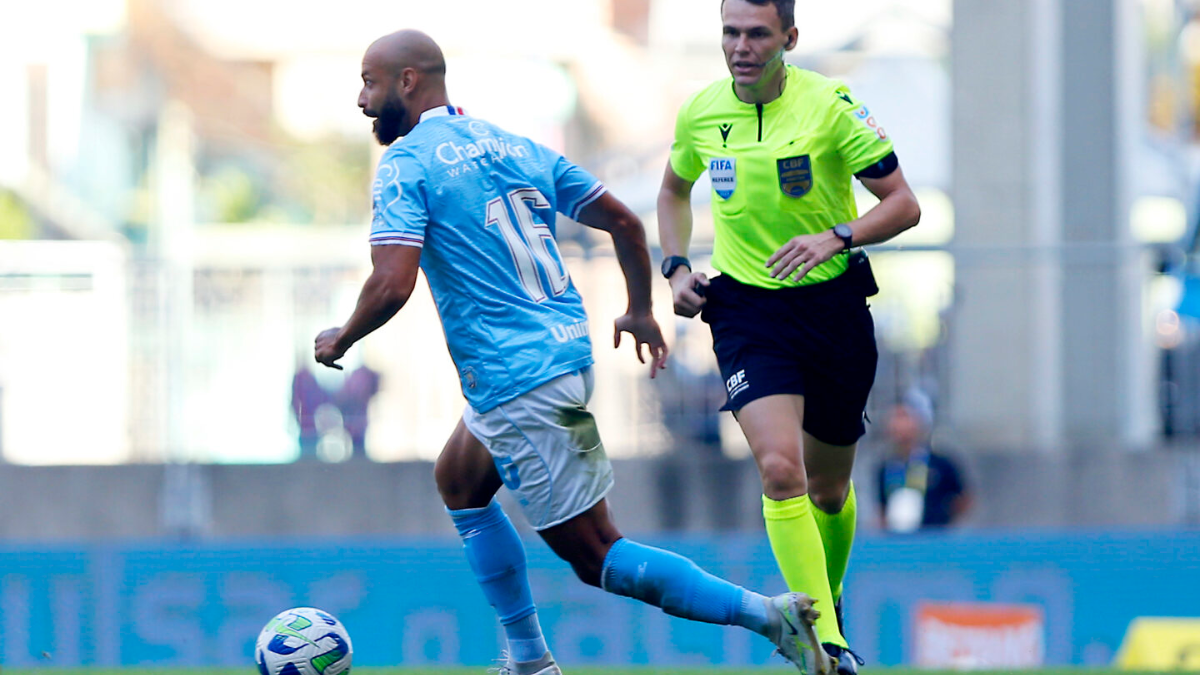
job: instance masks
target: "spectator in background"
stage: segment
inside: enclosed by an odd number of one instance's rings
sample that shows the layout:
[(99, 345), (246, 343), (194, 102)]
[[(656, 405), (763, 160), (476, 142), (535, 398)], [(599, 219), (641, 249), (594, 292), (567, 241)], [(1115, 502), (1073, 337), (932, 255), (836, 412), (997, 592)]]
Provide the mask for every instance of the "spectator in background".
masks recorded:
[(365, 440), (368, 421), (368, 410), (371, 399), (378, 393), (380, 386), (380, 375), (363, 363), (348, 374), (342, 387), (334, 397), (334, 401), (341, 413), (343, 425), (352, 443), (352, 458), (366, 459)]
[(320, 439), (320, 433), (316, 421), (316, 414), (319, 407), (324, 404), (330, 402), (330, 396), (317, 380), (313, 372), (304, 362), (297, 364), (292, 383), (291, 405), (298, 425), (300, 451), (299, 460), (315, 460), (317, 447)]
[(878, 497), (883, 528), (895, 532), (910, 532), (923, 528), (948, 526), (958, 520), (969, 509), (970, 499), (959, 468), (950, 457), (932, 451), (930, 436), (933, 426), (933, 408), (930, 399), (918, 390), (912, 388), (890, 412), (887, 425), (890, 453), (880, 466), (878, 474)]
[(689, 347), (687, 325), (681, 324), (676, 328), (679, 332), (672, 367), (659, 374), (655, 387), (664, 425), (670, 434), (674, 445), (673, 451), (683, 451), (691, 456), (694, 451), (707, 458), (719, 458), (723, 456), (720, 434), (720, 408), (726, 401), (726, 387), (717, 369), (703, 367), (709, 357), (706, 352), (701, 358), (693, 358), (694, 347)]

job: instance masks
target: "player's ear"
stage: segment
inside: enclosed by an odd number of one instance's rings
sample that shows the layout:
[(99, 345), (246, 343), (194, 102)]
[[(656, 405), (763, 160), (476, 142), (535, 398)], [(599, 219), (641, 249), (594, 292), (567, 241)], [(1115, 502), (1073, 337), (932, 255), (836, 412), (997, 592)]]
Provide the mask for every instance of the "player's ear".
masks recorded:
[(789, 51), (795, 48), (798, 42), (798, 29), (794, 26), (787, 30), (787, 40), (784, 47), (785, 50)]
[(401, 71), (399, 81), (400, 89), (404, 92), (410, 92), (415, 88), (417, 80), (417, 71), (413, 68), (406, 68)]

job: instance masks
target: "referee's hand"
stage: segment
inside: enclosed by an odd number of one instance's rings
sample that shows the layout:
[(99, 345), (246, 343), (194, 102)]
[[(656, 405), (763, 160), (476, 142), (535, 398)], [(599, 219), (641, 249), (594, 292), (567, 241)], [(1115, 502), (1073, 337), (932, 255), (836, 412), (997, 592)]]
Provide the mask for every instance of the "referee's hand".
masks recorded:
[(711, 284), (705, 273), (692, 272), (681, 266), (676, 271), (669, 281), (673, 292), (674, 314), (688, 318), (696, 316), (702, 309), (706, 301), (704, 290)]
[(783, 280), (793, 276), (797, 282), (815, 267), (827, 261), (843, 250), (844, 243), (831, 230), (817, 234), (796, 236), (787, 242), (767, 259), (765, 266), (771, 270), (770, 277)]

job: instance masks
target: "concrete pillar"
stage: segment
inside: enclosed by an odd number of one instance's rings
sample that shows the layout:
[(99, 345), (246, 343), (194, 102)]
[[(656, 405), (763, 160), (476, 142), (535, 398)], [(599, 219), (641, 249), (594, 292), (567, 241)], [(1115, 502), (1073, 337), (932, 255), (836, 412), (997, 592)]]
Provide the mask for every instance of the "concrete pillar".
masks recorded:
[(1062, 0), (1062, 46), (1062, 231), (1065, 248), (1063, 287), (1064, 426), (1070, 445), (1080, 448), (1140, 446), (1150, 442), (1155, 432), (1151, 350), (1142, 298), (1150, 264), (1133, 239), (1129, 225), (1138, 122), (1142, 95), (1137, 83), (1139, 18), (1132, 0)]
[(1060, 274), (1053, 258), (1033, 252), (1057, 246), (1060, 238), (1056, 182), (1059, 174), (1055, 138), (1060, 113), (1056, 93), (1059, 87), (1059, 69), (1054, 47), (1059, 30), (1057, 0), (956, 0), (952, 49), (954, 198), (956, 211), (956, 298), (951, 330), (951, 374), (947, 399), (949, 420), (965, 442), (975, 447), (1023, 449), (1056, 447), (1061, 441), (1061, 358), (1059, 352)]
[(955, 0), (953, 48), (953, 146), (956, 217), (956, 309), (952, 321), (948, 418), (963, 443), (976, 448), (1019, 452), (1144, 443), (1152, 436), (1153, 402), (1148, 355), (1141, 317), (1142, 256), (1129, 238), (1130, 185), (1125, 176), (1131, 155), (1134, 50), (1131, 38), (1137, 29), (1134, 0)]

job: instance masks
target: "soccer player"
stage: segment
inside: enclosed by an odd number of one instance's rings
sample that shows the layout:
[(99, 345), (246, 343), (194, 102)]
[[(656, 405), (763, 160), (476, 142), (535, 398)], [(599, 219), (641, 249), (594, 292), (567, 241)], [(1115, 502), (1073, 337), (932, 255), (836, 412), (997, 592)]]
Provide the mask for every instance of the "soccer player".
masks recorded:
[(450, 106), (445, 86), (445, 61), (436, 43), (422, 32), (402, 31), (376, 40), (364, 54), (359, 106), (374, 122), (376, 139), (388, 146), (377, 170), (371, 235), (373, 270), (346, 325), (319, 333), (315, 341), (315, 360), (332, 368), (353, 344), (388, 321), (410, 297), (419, 267), (425, 271), (468, 405), (436, 465), (435, 476), (479, 584), (498, 614), (510, 646), (503, 672), (519, 675), (560, 675), (540, 629), (527, 578), (524, 548), (511, 522), (493, 497), (502, 483), (514, 492), (532, 526), (586, 583), (660, 607), (669, 614), (699, 621), (742, 626), (768, 637), (800, 669), (805, 648), (821, 654), (812, 626), (817, 614), (806, 595), (790, 592), (769, 599), (706, 573), (688, 559), (623, 538), (609, 516), (605, 497), (612, 484), (612, 471), (587, 404), (594, 381), (587, 317), (554, 241), (556, 211), (611, 234), (629, 298), (628, 312), (615, 321), (614, 346), (629, 332), (639, 357), (649, 348), (651, 375), (663, 367), (668, 351), (650, 308), (650, 263), (641, 222), (596, 179), (560, 155)]
[[(874, 283), (864, 256), (849, 256), (850, 248), (885, 240), (918, 223), (920, 208), (901, 171), (889, 138), (869, 109), (840, 83), (784, 63), (784, 53), (797, 45), (793, 0), (722, 0), (723, 52), (731, 75), (694, 94), (678, 112), (674, 141), (657, 203), (664, 275), (671, 283), (676, 314), (690, 318), (701, 312), (712, 331), (715, 352), (729, 397), (723, 409), (734, 412), (762, 475), (764, 519), (775, 556), (790, 589), (807, 593), (824, 609), (838, 603), (855, 530), (855, 494), (850, 480), (857, 441), (864, 432), (863, 413), (878, 361), (872, 322), (865, 299)], [(713, 279), (693, 269), (687, 257), (692, 227), (690, 195), (694, 182), (706, 170), (711, 174), (715, 236), (712, 266), (722, 273)], [(858, 670), (833, 612), (822, 612), (816, 630), (841, 674)], [(859, 218), (851, 185), (853, 175), (881, 202)]]

